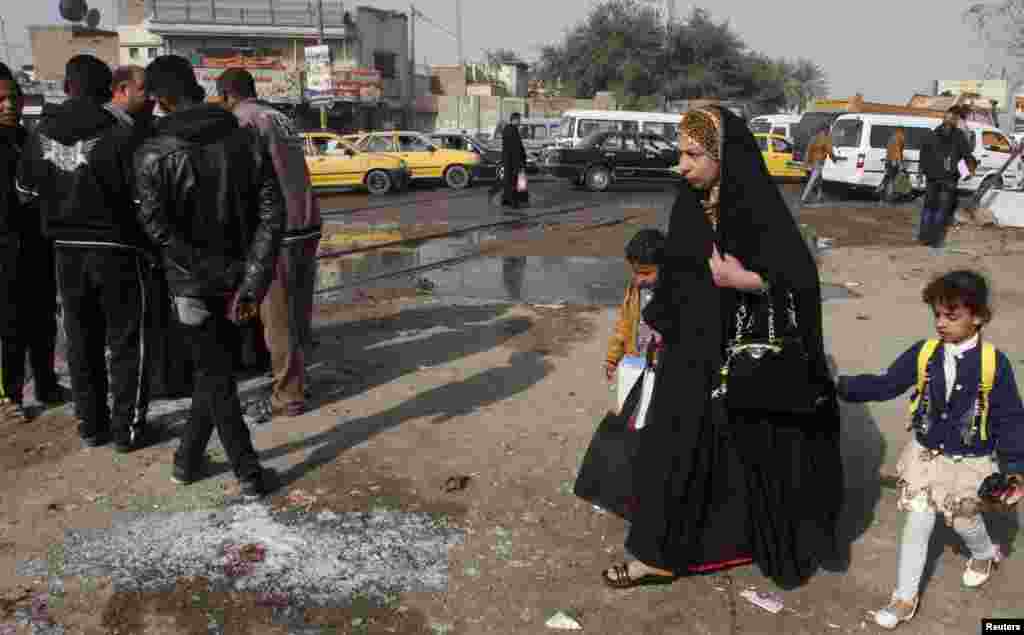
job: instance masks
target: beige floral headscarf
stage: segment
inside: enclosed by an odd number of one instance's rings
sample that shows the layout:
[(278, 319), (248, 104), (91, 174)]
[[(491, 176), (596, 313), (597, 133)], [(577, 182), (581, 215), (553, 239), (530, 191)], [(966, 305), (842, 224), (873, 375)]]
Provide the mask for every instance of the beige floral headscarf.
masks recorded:
[[(683, 116), (680, 130), (683, 142), (693, 143), (700, 146), (707, 154), (711, 158), (720, 163), (722, 162), (724, 136), (722, 132), (721, 113), (714, 106), (707, 106), (687, 111)], [(713, 226), (717, 228), (719, 214), (720, 178), (720, 173), (719, 178), (709, 191), (703, 203), (707, 215)]]

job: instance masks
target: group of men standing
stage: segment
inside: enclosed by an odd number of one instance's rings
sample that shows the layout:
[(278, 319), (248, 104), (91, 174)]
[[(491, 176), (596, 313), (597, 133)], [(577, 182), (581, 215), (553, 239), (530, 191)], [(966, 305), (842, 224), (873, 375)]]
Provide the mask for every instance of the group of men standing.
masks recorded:
[[(210, 104), (187, 59), (170, 55), (157, 58), (147, 68), (123, 67), (114, 72), (98, 58), (80, 54), (66, 64), (65, 103), (47, 106), (31, 135), (19, 126), (22, 95), (8, 69), (0, 67), (0, 300), (4, 305), (0, 336), (2, 387), (0, 414), (27, 421), (22, 405), (26, 349), (31, 360), (38, 399), (46, 404), (66, 401), (53, 372), (57, 288), (63, 309), (71, 384), (79, 435), (88, 447), (113, 442), (116, 451), (129, 452), (146, 444), (153, 349), (189, 354), (193, 375), (192, 410), (174, 459), (172, 479), (185, 485), (203, 477), (205, 449), (215, 427), (245, 496), (260, 496), (270, 489), (244, 421), (234, 373), (233, 343), (238, 325), (262, 316), (274, 374), (273, 389), (263, 408), (268, 416), (301, 414), (305, 404), (305, 358), (310, 350), (316, 251), (322, 229), (298, 133), (284, 114), (256, 99), (254, 78), (244, 69), (229, 69), (218, 79), (219, 104)], [(160, 325), (171, 325), (180, 345), (159, 346), (172, 330)]]

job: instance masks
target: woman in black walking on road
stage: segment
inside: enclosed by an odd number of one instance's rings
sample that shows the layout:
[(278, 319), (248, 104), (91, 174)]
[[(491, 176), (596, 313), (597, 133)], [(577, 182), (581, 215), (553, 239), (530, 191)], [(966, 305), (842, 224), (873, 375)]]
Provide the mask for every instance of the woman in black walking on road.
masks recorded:
[[(644, 320), (662, 335), (664, 343), (646, 427), (639, 430), (634, 489), (637, 502), (625, 547), (635, 560), (603, 571), (604, 582), (615, 588), (671, 582), (679, 576), (714, 571), (753, 562), (780, 586), (788, 589), (804, 583), (823, 562), (837, 559), (836, 524), (842, 501), (843, 481), (839, 443), (839, 412), (823, 346), (820, 288), (816, 264), (792, 215), (768, 173), (753, 135), (741, 119), (724, 109), (709, 107), (686, 113), (680, 131), (682, 183), (671, 217), (666, 252), (654, 298), (643, 312)], [(810, 357), (812, 381), (824, 396), (814, 414), (795, 415), (731, 409), (721, 396), (713, 397), (728, 340), (735, 335), (735, 313), (741, 297), (785, 297), (791, 292), (794, 296), (799, 334)]]

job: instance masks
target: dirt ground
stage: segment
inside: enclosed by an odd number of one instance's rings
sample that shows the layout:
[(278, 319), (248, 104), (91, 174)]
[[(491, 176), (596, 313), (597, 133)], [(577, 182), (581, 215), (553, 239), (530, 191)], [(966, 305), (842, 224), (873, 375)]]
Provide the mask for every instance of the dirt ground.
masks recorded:
[[(747, 603), (739, 593), (748, 588), (775, 589), (753, 568), (685, 579), (669, 587), (616, 592), (604, 588), (597, 574), (621, 558), (625, 523), (585, 504), (570, 493), (576, 469), (596, 424), (613, 400), (600, 366), (615, 313), (594, 307), (458, 306), (404, 289), (373, 289), (356, 305), (318, 307), (316, 363), (334, 364), (339, 370), (313, 380), (316, 411), (254, 429), (254, 443), (263, 453), (288, 454), (295, 465), (293, 478), (266, 502), (276, 509), (302, 508), (302, 513), (395, 510), (441, 514), (466, 532), (466, 540), (451, 551), (447, 593), (404, 593), (385, 605), (354, 597), (341, 608), (304, 610), (309, 633), (507, 634), (548, 632), (544, 622), (558, 610), (576, 618), (589, 633), (783, 633), (876, 633), (867, 611), (881, 607), (891, 589), (901, 516), (894, 511), (895, 494), (879, 479), (906, 438), (896, 404), (876, 410), (844, 410), (852, 423), (843, 444), (851, 465), (848, 484), (854, 494), (844, 524), (852, 542), (850, 571), (820, 574), (808, 586), (784, 595), (785, 609), (775, 616)], [(181, 579), (174, 593), (115, 593), (108, 578), (69, 578), (53, 589), (45, 577), (15, 577), (16, 562), (42, 557), (58, 571), (64, 529), (107, 526), (117, 510), (219, 508), (237, 492), (231, 479), (216, 478), (182, 489), (167, 480), (174, 440), (122, 457), (105, 448), (82, 450), (67, 408), (52, 410), (25, 426), (0, 423), (0, 465), (6, 478), (0, 497), (0, 634), (39, 632), (97, 634), (280, 634), (301, 632), (274, 623), (273, 614), (304, 611), (274, 598), (209, 592), (203, 579)], [(990, 328), (991, 337), (1004, 351), (1024, 351), (1015, 323), (1024, 316), (1024, 299), (1017, 278), (1024, 269), (1024, 245), (1018, 233), (990, 228), (963, 228), (952, 236), (949, 254), (938, 257), (908, 243), (913, 219), (903, 211), (815, 208), (800, 218), (836, 244), (821, 254), (822, 279), (839, 284), (850, 283), (858, 298), (825, 305), (825, 319), (839, 368), (880, 370), (905, 342), (928, 335), (929, 323), (918, 298), (923, 282), (937, 271), (961, 265), (978, 267), (993, 276), (998, 318)], [(901, 632), (938, 635), (977, 631), (979, 615), (1024, 617), (1018, 589), (1024, 568), (1012, 557), (987, 587), (971, 594), (958, 589), (963, 560), (944, 538), (920, 614)], [(634, 231), (657, 221), (654, 213), (593, 230), (558, 225), (536, 240), (493, 242), (486, 249), (492, 255), (618, 256)], [(441, 327), (447, 331), (416, 342), (386, 346), (391, 334)], [(1016, 530), (1011, 524), (996, 533), (1012, 551)], [(339, 420), (362, 435), (354, 442), (335, 431)]]

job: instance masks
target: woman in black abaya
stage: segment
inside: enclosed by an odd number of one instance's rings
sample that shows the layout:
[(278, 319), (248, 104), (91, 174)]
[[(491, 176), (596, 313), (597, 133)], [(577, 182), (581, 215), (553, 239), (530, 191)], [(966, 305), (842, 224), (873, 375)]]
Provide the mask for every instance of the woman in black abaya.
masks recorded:
[[(646, 427), (638, 430), (634, 490), (637, 502), (625, 548), (636, 560), (602, 572), (606, 583), (616, 588), (672, 582), (676, 577), (756, 562), (764, 574), (786, 589), (803, 584), (824, 561), (837, 556), (836, 525), (843, 488), (839, 435), (839, 413), (824, 351), (817, 266), (783, 198), (769, 176), (755, 140), (743, 121), (724, 108), (709, 107), (686, 112), (680, 131), (682, 183), (672, 214), (664, 262), (653, 299), (643, 313), (644, 319), (662, 335), (664, 342)], [(784, 296), (791, 291), (795, 299), (798, 328), (825, 398), (814, 415), (785, 415), (729, 410), (724, 397), (711, 397), (718, 383), (727, 340), (735, 336), (735, 313), (742, 294)]]

